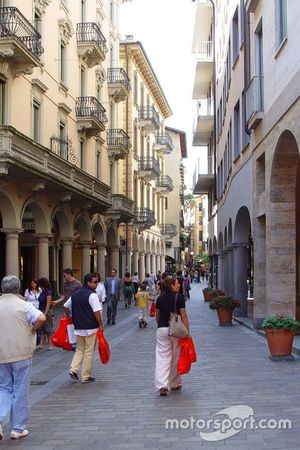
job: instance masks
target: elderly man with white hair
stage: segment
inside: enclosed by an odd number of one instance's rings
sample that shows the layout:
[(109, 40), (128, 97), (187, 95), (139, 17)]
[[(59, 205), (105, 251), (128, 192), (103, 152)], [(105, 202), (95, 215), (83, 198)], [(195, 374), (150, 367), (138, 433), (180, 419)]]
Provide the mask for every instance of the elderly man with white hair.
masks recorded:
[(27, 436), (26, 423), (29, 417), (29, 392), (31, 372), (32, 357), (36, 344), (36, 338), (35, 334), (37, 330), (46, 320), (45, 315), (33, 306), (30, 302), (26, 302), (19, 294), (20, 286), (20, 281), (15, 275), (10, 275), (3, 278), (1, 285), (3, 294), (0, 297), (0, 411), (0, 441), (3, 437), (2, 423), (6, 416), (10, 414), (11, 439), (18, 439)]

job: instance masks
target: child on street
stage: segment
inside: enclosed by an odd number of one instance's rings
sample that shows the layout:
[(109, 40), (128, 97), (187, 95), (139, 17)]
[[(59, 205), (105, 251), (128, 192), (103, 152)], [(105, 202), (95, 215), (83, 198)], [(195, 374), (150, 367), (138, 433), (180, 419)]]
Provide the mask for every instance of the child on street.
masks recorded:
[(136, 301), (135, 303), (139, 310), (138, 316), (139, 320), (139, 327), (142, 328), (146, 328), (147, 324), (145, 317), (146, 313), (147, 315), (148, 303), (151, 299), (149, 294), (146, 290), (146, 283), (142, 283), (139, 290), (136, 295)]

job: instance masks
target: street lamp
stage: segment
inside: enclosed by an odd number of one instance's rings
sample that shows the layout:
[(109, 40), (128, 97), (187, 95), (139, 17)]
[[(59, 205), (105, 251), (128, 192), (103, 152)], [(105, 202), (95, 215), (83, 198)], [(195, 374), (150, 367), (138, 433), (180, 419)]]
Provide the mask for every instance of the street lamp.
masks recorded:
[(194, 251), (190, 251), (191, 266), (192, 268), (193, 266), (193, 261)]

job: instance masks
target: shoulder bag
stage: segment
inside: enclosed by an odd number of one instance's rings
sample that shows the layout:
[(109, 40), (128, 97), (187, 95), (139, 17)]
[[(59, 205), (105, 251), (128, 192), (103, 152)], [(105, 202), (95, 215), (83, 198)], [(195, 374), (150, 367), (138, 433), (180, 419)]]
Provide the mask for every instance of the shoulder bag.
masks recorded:
[(189, 333), (181, 318), (180, 314), (177, 313), (177, 300), (178, 294), (175, 295), (174, 306), (174, 311), (170, 313), (169, 326), (169, 336), (179, 338), (185, 338), (189, 337)]

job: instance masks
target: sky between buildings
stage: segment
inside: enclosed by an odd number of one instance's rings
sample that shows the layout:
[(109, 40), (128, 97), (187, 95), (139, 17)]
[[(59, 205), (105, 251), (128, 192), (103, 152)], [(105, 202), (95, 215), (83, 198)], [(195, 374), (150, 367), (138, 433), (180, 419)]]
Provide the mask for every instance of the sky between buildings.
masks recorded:
[(173, 113), (172, 117), (167, 120), (167, 125), (186, 132), (187, 139), (188, 157), (184, 164), (187, 167), (185, 181), (187, 188), (191, 188), (193, 175), (199, 154), (199, 147), (192, 147), (192, 139), (193, 125), (196, 118), (196, 101), (192, 99), (192, 94), (195, 72), (196, 57), (191, 53), (196, 3), (189, 0), (132, 0), (121, 5), (120, 18), (120, 27), (121, 37), (128, 35), (133, 35), (133, 41), (141, 41)]

